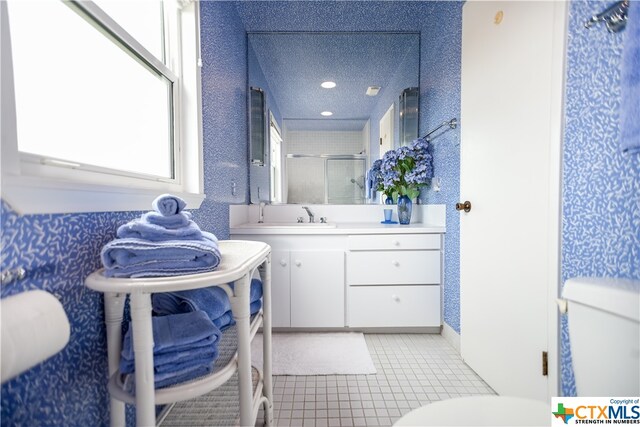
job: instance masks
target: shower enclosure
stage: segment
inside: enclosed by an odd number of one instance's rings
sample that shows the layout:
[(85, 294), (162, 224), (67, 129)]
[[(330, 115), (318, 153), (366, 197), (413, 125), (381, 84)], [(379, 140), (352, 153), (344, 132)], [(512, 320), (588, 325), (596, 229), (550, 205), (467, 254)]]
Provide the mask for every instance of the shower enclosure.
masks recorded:
[(320, 155), (308, 154), (287, 154), (287, 165), (289, 181), (288, 203), (345, 204), (365, 204), (365, 177), (367, 156), (363, 154), (324, 154)]

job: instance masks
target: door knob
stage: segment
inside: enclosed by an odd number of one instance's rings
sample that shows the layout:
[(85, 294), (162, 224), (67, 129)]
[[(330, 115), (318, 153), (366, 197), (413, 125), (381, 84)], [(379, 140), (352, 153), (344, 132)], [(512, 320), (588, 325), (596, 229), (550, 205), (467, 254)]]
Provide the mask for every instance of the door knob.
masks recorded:
[(298, 260), (296, 260), (295, 263), (296, 266), (300, 267), (302, 264), (302, 262)]
[(465, 212), (470, 212), (471, 208), (471, 203), (470, 201), (466, 201), (463, 203), (456, 203), (456, 210), (459, 211), (465, 210), (463, 211)]
[(281, 261), (280, 259), (280, 264), (283, 268), (284, 267), (288, 264), (287, 263), (283, 258)]

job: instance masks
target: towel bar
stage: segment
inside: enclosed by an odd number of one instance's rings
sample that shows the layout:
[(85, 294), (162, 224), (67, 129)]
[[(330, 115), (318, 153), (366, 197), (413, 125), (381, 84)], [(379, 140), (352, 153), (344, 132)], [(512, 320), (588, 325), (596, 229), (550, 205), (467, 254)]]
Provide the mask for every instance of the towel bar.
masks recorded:
[(4, 286), (16, 280), (23, 280), (26, 276), (26, 270), (22, 267), (18, 267), (16, 268), (7, 270), (0, 272), (0, 285)]
[(457, 127), (458, 123), (456, 118), (452, 118), (451, 120), (443, 122), (435, 128), (427, 133), (421, 138), (423, 138), (428, 142), (432, 141), (431, 140), (431, 135), (433, 134), (440, 129), (448, 125), (449, 129), (454, 129)]
[(600, 22), (604, 22), (607, 29), (610, 33), (616, 33), (621, 31), (625, 28), (628, 17), (629, 0), (624, 0), (614, 3), (602, 12), (593, 16), (585, 22), (584, 26), (588, 29)]

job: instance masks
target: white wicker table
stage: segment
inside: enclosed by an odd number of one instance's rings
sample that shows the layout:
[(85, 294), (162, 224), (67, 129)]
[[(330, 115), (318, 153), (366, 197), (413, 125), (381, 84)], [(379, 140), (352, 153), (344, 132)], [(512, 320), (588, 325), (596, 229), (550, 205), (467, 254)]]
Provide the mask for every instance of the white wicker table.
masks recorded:
[[(84, 284), (91, 289), (104, 293), (105, 317), (109, 362), (110, 422), (111, 426), (125, 426), (125, 402), (136, 404), (136, 419), (138, 427), (155, 425), (155, 405), (187, 400), (207, 393), (221, 386), (238, 371), (240, 415), (239, 421), (241, 426), (254, 426), (260, 404), (265, 404), (265, 424), (271, 425), (273, 420), (272, 378), (271, 371), (271, 247), (260, 241), (219, 241), (222, 260), (217, 270), (209, 273), (158, 278), (106, 278), (101, 269), (88, 276)], [(154, 389), (153, 338), (151, 311), (151, 294), (215, 286), (222, 287), (229, 296), (237, 333), (237, 350), (229, 355), (216, 361), (216, 369), (209, 375), (173, 386), (159, 389)], [(122, 327), (124, 304), (129, 294), (135, 358), (136, 395), (127, 393), (122, 388), (118, 369), (122, 342)], [(261, 325), (263, 329), (264, 341), (264, 363), (258, 381), (252, 381), (251, 351), (250, 343)], [(251, 319), (249, 309), (250, 279), (257, 268), (263, 282), (263, 309)], [(234, 283), (233, 290), (227, 283)]]

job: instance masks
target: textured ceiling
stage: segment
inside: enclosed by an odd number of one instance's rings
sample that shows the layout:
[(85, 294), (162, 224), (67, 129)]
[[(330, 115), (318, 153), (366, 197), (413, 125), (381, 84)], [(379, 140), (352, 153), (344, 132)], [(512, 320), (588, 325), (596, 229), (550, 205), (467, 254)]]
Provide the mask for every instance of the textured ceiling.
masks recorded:
[(309, 131), (362, 131), (367, 122), (365, 119), (356, 120), (323, 118), (321, 119), (285, 119), (286, 126), (287, 130), (294, 131), (304, 130)]
[[(249, 33), (249, 41), (284, 119), (322, 119), (321, 111), (332, 111), (334, 115), (324, 120), (341, 119), (367, 119), (388, 84), (403, 62), (405, 55), (419, 56), (419, 34), (415, 33)], [(367, 86), (382, 86), (378, 97), (370, 97), (365, 94)], [(337, 86), (332, 89), (324, 89), (319, 84), (328, 80), (336, 82)], [(406, 86), (417, 86), (419, 71), (416, 67), (413, 79)]]

